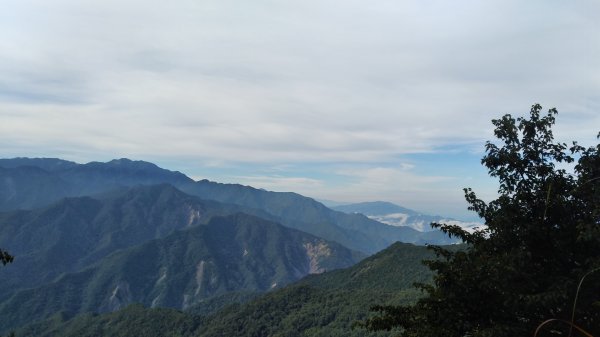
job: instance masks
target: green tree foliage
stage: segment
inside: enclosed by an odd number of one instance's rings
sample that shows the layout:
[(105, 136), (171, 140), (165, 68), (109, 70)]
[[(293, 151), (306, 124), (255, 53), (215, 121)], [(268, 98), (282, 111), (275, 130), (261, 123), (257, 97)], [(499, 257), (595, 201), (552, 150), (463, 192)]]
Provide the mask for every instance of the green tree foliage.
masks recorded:
[[(432, 247), (441, 259), (424, 262), (436, 273), (433, 285), (420, 285), (427, 295), (412, 306), (376, 306), (381, 315), (363, 322), (369, 328), (378, 331), (402, 326), (404, 337), (509, 336), (532, 336), (537, 326), (548, 319), (571, 321), (589, 332), (600, 333), (600, 310), (595, 305), (600, 298), (600, 278), (594, 273), (590, 274), (580, 289), (576, 307), (573, 305), (578, 284), (582, 277), (600, 266), (600, 144), (586, 149), (575, 142), (571, 145), (554, 142), (551, 127), (555, 124), (556, 108), (544, 114), (540, 105), (532, 106), (529, 118), (513, 118), (510, 114), (493, 121), (498, 142), (486, 142), (486, 154), (482, 160), (491, 175), (499, 180), (499, 198), (487, 203), (479, 199), (471, 189), (465, 189), (466, 199), (471, 209), (486, 221), (487, 229), (469, 233), (456, 226), (432, 224), (449, 234), (460, 238), (469, 245), (466, 250), (452, 251), (439, 247)], [(537, 336), (566, 336), (570, 334), (568, 324), (550, 324)]]
[(149, 337), (194, 337), (194, 331), (201, 325), (201, 320), (196, 316), (187, 314), (173, 309), (163, 308), (146, 308), (138, 304), (133, 304), (119, 311), (100, 315), (89, 313), (79, 315), (71, 320), (66, 312), (59, 312), (44, 322), (33, 324), (17, 330), (14, 334), (8, 336), (19, 337), (60, 337), (64, 336), (91, 337), (99, 337), (103, 336), (120, 337), (140, 336)]

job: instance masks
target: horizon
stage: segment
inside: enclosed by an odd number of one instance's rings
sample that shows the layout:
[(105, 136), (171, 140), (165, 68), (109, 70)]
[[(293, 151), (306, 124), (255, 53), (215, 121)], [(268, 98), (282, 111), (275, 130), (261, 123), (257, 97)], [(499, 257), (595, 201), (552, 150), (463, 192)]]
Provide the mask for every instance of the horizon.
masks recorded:
[(193, 179), (242, 184), (268, 190), (295, 192), (312, 198), (344, 202), (387, 201), (428, 214), (471, 220), (477, 216), (467, 210), (462, 188), (470, 187), (486, 202), (496, 197), (497, 185), (480, 163), (486, 141), (494, 139), (491, 120), (510, 112), (514, 117), (527, 116), (532, 103), (559, 110), (554, 135), (561, 142), (579, 141), (583, 146), (594, 143), (600, 124), (600, 40), (595, 36), (600, 27), (600, 3), (587, 0), (565, 3), (555, 1), (421, 2), (291, 1), (285, 3), (226, 1), (147, 3), (134, 0), (74, 2), (61, 0), (51, 3), (37, 0), (5, 3), (0, 16), (0, 127), (0, 152), (3, 157), (54, 157), (81, 163), (122, 158), (148, 161), (166, 169), (182, 172)]
[[(140, 162), (157, 166), (158, 168), (168, 170), (168, 171), (180, 173), (196, 182), (199, 182), (205, 180), (212, 182), (224, 184), (240, 184), (236, 182), (224, 182), (212, 180), (204, 178), (195, 178), (190, 176), (183, 172), (176, 170), (172, 170), (167, 167), (163, 167), (152, 162), (128, 158), (114, 158), (103, 162), (101, 161), (77, 162), (54, 157), (15, 157), (11, 158), (0, 158), (0, 160), (29, 159), (39, 159), (60, 160), (79, 165), (84, 165), (92, 163), (107, 163), (124, 160), (132, 162)], [(295, 191), (274, 191), (250, 185), (246, 185), (242, 184), (244, 186), (250, 187), (271, 192), (279, 192), (284, 193), (288, 192), (297, 193), (301, 195), (312, 199), (330, 208), (347, 205), (369, 203), (385, 203), (397, 206), (404, 207), (405, 205), (396, 203), (386, 200), (368, 200), (346, 201), (323, 199), (301, 194)], [(416, 209), (407, 208), (423, 215), (438, 216), (448, 218), (448, 220), (459, 220), (467, 222), (475, 222), (477, 221), (481, 223), (481, 219), (477, 217), (462, 219), (455, 219), (444, 214), (430, 213)]]

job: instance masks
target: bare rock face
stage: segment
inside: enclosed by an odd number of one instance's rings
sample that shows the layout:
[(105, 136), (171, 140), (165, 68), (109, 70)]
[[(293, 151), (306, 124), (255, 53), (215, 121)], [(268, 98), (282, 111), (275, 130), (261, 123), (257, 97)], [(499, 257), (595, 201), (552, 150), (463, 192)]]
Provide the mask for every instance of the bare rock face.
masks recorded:
[(322, 273), (327, 270), (321, 266), (322, 259), (329, 257), (332, 253), (330, 248), (326, 242), (320, 241), (315, 242), (308, 242), (303, 245), (306, 251), (307, 258), (309, 262), (309, 274), (318, 274)]
[(187, 223), (185, 227), (188, 228), (196, 224), (198, 220), (202, 219), (201, 218), (201, 214), (199, 210), (194, 208), (192, 205), (187, 204), (186, 206), (185, 204), (187, 216)]
[(100, 311), (104, 312), (109, 311), (115, 311), (124, 307), (131, 303), (132, 303), (132, 297), (130, 289), (129, 283), (123, 281), (119, 281), (115, 287), (110, 295), (102, 306)]

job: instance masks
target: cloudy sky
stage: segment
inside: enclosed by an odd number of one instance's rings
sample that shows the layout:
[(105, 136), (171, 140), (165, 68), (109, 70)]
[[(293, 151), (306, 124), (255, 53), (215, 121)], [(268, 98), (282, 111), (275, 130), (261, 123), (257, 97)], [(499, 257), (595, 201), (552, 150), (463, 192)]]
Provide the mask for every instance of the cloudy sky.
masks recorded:
[(480, 165), (484, 142), (492, 138), (491, 120), (507, 113), (524, 116), (534, 102), (559, 109), (556, 138), (592, 144), (600, 128), (600, 2), (593, 0), (482, 1), (390, 0), (365, 1), (347, 0), (180, 0), (164, 1), (144, 0), (1, 0), (0, 17), (0, 156), (58, 157), (79, 162), (102, 161), (123, 157), (152, 161), (168, 169), (179, 170), (195, 178), (246, 184), (275, 191), (294, 191), (317, 198), (341, 201), (387, 200), (425, 212), (464, 218), (469, 217), (461, 188), (471, 186), (485, 198), (493, 198), (496, 186)]

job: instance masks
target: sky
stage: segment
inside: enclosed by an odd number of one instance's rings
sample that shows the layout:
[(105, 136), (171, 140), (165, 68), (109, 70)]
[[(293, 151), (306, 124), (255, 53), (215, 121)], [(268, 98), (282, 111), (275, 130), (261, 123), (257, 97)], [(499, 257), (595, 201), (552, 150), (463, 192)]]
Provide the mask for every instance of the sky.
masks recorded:
[(431, 214), (472, 220), (461, 189), (471, 186), (485, 201), (495, 197), (497, 186), (480, 164), (485, 141), (494, 139), (491, 120), (508, 113), (525, 117), (534, 102), (559, 109), (555, 134), (557, 140), (594, 144), (600, 127), (600, 1), (590, 0), (496, 0), (484, 1), (388, 0), (368, 1), (346, 0), (176, 0), (168, 1), (109, 0), (1, 0), (0, 19), (0, 157), (57, 157), (82, 163), (123, 157), (150, 161), (168, 169), (180, 171), (196, 179), (249, 185), (275, 191), (294, 191), (313, 198), (346, 202), (385, 200)]

